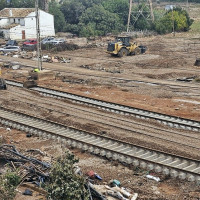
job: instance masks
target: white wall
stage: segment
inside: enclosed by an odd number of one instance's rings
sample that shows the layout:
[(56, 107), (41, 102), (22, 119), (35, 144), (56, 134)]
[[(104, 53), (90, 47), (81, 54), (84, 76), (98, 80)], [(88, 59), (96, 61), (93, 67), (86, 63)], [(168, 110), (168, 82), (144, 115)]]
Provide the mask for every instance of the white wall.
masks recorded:
[(1, 29), (2, 32), (3, 30), (4, 36), (5, 39), (9, 39), (10, 37), (10, 31), (9, 30)]
[(55, 36), (54, 21), (54, 16), (41, 10), (40, 11), (40, 31), (41, 37), (51, 36)]
[[(24, 26), (20, 25), (17, 26), (10, 29), (10, 39), (22, 39), (22, 31), (25, 30), (25, 35), (26, 39), (35, 38), (37, 38), (36, 31), (36, 23), (35, 12), (31, 12), (25, 19), (25, 23)], [(54, 21), (54, 16), (45, 12), (41, 10), (39, 11), (40, 27), (40, 33), (41, 37), (54, 36), (55, 36)]]
[(5, 26), (9, 24), (9, 19), (7, 18), (4, 19), (3, 17), (0, 21), (0, 27), (1, 27)]

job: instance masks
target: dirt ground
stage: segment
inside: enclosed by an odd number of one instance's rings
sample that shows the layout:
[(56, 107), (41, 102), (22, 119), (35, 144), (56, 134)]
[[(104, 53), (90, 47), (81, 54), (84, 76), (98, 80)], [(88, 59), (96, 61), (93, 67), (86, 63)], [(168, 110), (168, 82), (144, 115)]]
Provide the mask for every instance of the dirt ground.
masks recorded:
[[(175, 78), (184, 77), (198, 76), (200, 70), (193, 65), (200, 49), (200, 45), (196, 43), (196, 48), (193, 53), (189, 55), (184, 52), (185, 44), (190, 44), (191, 40), (187, 38), (166, 36), (138, 39), (144, 44), (148, 46), (148, 51), (143, 55), (122, 58), (112, 57), (105, 53), (106, 46), (99, 48), (85, 49), (81, 49), (71, 52), (62, 52), (57, 55), (71, 59), (70, 63), (43, 63), (44, 68), (50, 70), (60, 71), (56, 76), (55, 80), (40, 80), (39, 85), (86, 96), (141, 108), (198, 120), (200, 116), (199, 112), (200, 108), (199, 93), (199, 83), (195, 81), (189, 82), (178, 82)], [(167, 199), (176, 200), (191, 199), (196, 200), (200, 198), (200, 191), (199, 186), (189, 182), (172, 179), (168, 177), (164, 177), (160, 174), (152, 174), (161, 177), (162, 182), (156, 182), (145, 177), (148, 172), (143, 170), (130, 168), (114, 162), (85, 153), (80, 152), (75, 149), (71, 149), (80, 160), (79, 164), (81, 168), (85, 173), (89, 170), (93, 170), (102, 176), (103, 183), (107, 183), (112, 179), (120, 180), (122, 186), (126, 187), (139, 194), (138, 200), (151, 199)], [(37, 148), (50, 154), (57, 156), (63, 151), (59, 144), (56, 144), (52, 141), (46, 141), (35, 138), (26, 138), (25, 134), (15, 130), (7, 131), (2, 127), (1, 134), (7, 137), (10, 143), (22, 149)], [(21, 81), (25, 79), (30, 68), (23, 67), (18, 70), (13, 70), (9, 68), (2, 68), (2, 73), (3, 77)], [(0, 59), (35, 66), (36, 61), (4, 56)], [(177, 43), (176, 48), (181, 48), (181, 50), (176, 52), (170, 53), (170, 49), (174, 49), (173, 44)], [(18, 193), (15, 200), (23, 200), (30, 199), (25, 197)], [(161, 42), (156, 43), (157, 47), (154, 46), (156, 40)], [(36, 195), (33, 199), (40, 199)], [(102, 184), (98, 180), (96, 184)], [(24, 191), (23, 187), (18, 190)]]
[[(200, 120), (200, 87), (199, 78), (200, 68), (194, 65), (196, 58), (200, 57), (200, 34), (191, 32), (186, 33), (176, 33), (175, 37), (171, 34), (163, 36), (156, 36), (134, 39), (140, 44), (147, 46), (147, 52), (141, 55), (124, 57), (123, 58), (113, 57), (106, 53), (107, 42), (114, 38), (109, 37), (99, 38), (96, 40), (88, 41), (88, 46), (96, 46), (92, 48), (83, 48), (73, 51), (57, 52), (43, 52), (43, 55), (64, 57), (69, 62), (63, 63), (56, 62), (52, 63), (43, 62), (43, 68), (54, 72), (55, 78), (40, 79), (37, 84), (47, 87), (117, 103), (191, 119)], [(80, 160), (79, 164), (84, 173), (90, 170), (97, 172), (103, 179), (103, 181), (96, 181), (98, 184), (107, 183), (112, 179), (119, 179), (123, 187), (126, 187), (139, 194), (138, 200), (148, 200), (152, 199), (161, 200), (196, 200), (200, 199), (200, 189), (198, 185), (184, 181), (173, 179), (168, 177), (164, 177), (160, 174), (152, 174), (161, 178), (161, 182), (156, 182), (145, 177), (148, 172), (137, 168), (130, 168), (115, 162), (86, 153), (81, 152), (76, 149), (70, 149)], [(5, 138), (8, 143), (16, 145), (19, 149), (27, 149), (31, 148), (40, 149), (55, 157), (63, 153), (63, 148), (58, 144), (53, 141), (43, 140), (35, 137), (27, 138), (25, 133), (14, 130), (9, 131), (4, 127), (0, 127), (0, 134)], [(26, 80), (31, 67), (25, 67), (15, 70), (9, 67), (2, 67), (2, 77), (15, 80), (22, 81)], [(16, 64), (32, 66), (33, 67), (37, 66), (37, 61), (30, 59), (25, 59), (0, 55), (0, 58), (3, 63), (11, 62)], [(177, 81), (177, 78), (183, 78), (191, 76), (192, 82)], [(30, 198), (26, 198), (18, 193), (15, 200), (30, 200)], [(193, 8), (195, 12), (190, 11), (196, 20), (196, 8)], [(24, 106), (24, 112), (28, 112), (28, 107)], [(40, 199), (37, 195), (33, 200)], [(0, 90), (0, 95), (4, 94)]]
[[(138, 193), (139, 195), (138, 200), (180, 200), (198, 200), (200, 197), (200, 188), (196, 184), (169, 178), (164, 176), (160, 174), (153, 173), (152, 175), (162, 178), (160, 182), (158, 182), (146, 178), (145, 176), (149, 172), (138, 168), (129, 168), (128, 166), (124, 166), (119, 163), (108, 160), (103, 158), (97, 157), (87, 153), (82, 153), (76, 149), (69, 149), (72, 152), (79, 158), (79, 165), (84, 174), (91, 170), (95, 171), (95, 172), (101, 176), (103, 180), (95, 180), (95, 184), (109, 184), (110, 180), (116, 179), (120, 181), (122, 186), (131, 190), (132, 193)], [(45, 140), (34, 137), (28, 138), (25, 133), (19, 131), (13, 130), (7, 130), (6, 127), (0, 127), (0, 135), (2, 135), (5, 141), (9, 144), (15, 145), (18, 150), (40, 149), (40, 150), (48, 155), (53, 158), (55, 158), (60, 155), (67, 150), (66, 148), (62, 148), (61, 145), (51, 140)], [(45, 199), (43, 194), (42, 196), (39, 192), (33, 192), (33, 196), (25, 196), (21, 194), (27, 188), (31, 188), (27, 185), (23, 185), (17, 188), (18, 191), (15, 200), (32, 200)]]

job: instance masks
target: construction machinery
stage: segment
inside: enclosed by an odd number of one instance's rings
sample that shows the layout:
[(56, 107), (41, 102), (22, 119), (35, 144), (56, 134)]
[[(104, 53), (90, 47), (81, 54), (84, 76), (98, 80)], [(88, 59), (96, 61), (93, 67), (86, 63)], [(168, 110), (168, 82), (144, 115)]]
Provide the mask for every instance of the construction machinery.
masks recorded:
[(108, 45), (107, 49), (107, 53), (121, 57), (129, 55), (137, 55), (143, 53), (145, 53), (146, 49), (146, 47), (144, 46), (138, 46), (136, 42), (132, 43), (130, 41), (130, 37), (124, 36), (120, 36), (122, 37), (116, 37), (116, 40), (113, 42), (109, 42)]
[(7, 85), (4, 79), (2, 78), (0, 78), (0, 89), (2, 90), (6, 90), (7, 89)]
[(37, 85), (38, 75), (39, 69), (36, 68), (30, 71), (29, 72), (29, 76), (28, 76), (26, 81), (23, 82), (23, 87), (28, 89), (34, 87), (38, 86)]

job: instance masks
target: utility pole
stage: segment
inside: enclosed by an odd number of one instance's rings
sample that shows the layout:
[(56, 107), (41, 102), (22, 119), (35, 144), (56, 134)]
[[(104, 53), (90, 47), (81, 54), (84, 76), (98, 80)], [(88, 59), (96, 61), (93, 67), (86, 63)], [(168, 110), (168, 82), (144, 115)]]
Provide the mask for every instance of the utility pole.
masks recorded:
[(130, 25), (130, 21), (132, 8), (132, 0), (130, 0), (129, 7), (129, 12), (128, 19), (127, 28), (127, 32), (129, 32)]
[(49, 0), (42, 0), (42, 9), (46, 12), (50, 11), (49, 10)]
[(174, 38), (175, 36), (175, 24), (174, 13), (173, 6), (172, 8), (172, 19), (173, 33)]
[(188, 0), (187, 1), (186, 5), (187, 9), (187, 13), (189, 10), (189, 5)]
[(153, 9), (152, 0), (148, 0), (149, 2), (150, 10), (151, 14), (151, 18), (154, 23), (154, 16)]
[(41, 53), (41, 47), (40, 32), (40, 28), (39, 13), (38, 0), (35, 1), (35, 5), (36, 21), (36, 25), (37, 41), (37, 52), (38, 64), (38, 68), (41, 72), (42, 68)]

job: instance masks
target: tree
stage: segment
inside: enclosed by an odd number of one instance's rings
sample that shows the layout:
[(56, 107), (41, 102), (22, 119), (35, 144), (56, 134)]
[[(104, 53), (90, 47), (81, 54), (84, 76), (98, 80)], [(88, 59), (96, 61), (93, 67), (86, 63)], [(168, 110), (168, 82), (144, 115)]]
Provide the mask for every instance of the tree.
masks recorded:
[(66, 24), (64, 15), (61, 11), (60, 9), (60, 5), (54, 0), (55, 1), (51, 1), (49, 5), (49, 13), (53, 15), (54, 15), (54, 21), (55, 31), (57, 32), (61, 32), (65, 30), (65, 28)]
[(185, 10), (183, 10), (180, 8), (176, 8), (173, 10), (171, 10), (166, 13), (161, 19), (156, 21), (155, 23), (155, 27), (156, 31), (160, 34), (163, 34), (172, 32), (173, 26), (173, 22), (174, 24), (174, 30), (178, 32), (183, 31), (187, 31), (192, 24), (193, 22), (193, 20), (191, 20), (188, 14)]
[(103, 7), (107, 10), (112, 13), (114, 13), (118, 15), (120, 19), (122, 19), (124, 25), (128, 24), (127, 23), (128, 16), (129, 10), (129, 2), (126, 0), (114, 0), (116, 1), (110, 0), (104, 0), (102, 3)]
[(10, 2), (9, 7), (16, 8), (31, 8), (35, 7), (35, 0), (10, 0)]
[(77, 24), (79, 23), (79, 19), (83, 12), (84, 12), (85, 8), (85, 7), (79, 0), (75, 0), (73, 1), (65, 1), (61, 4), (62, 6), (61, 5), (61, 10), (64, 15), (66, 23), (69, 24)]
[(0, 0), (0, 10), (5, 9), (3, 8), (7, 7), (7, 3), (6, 0)]
[(78, 161), (74, 156), (74, 155), (68, 152), (61, 157), (57, 159), (57, 161), (53, 166), (49, 174), (50, 174), (49, 182), (48, 182), (46, 187), (48, 194), (48, 198), (55, 200), (87, 200), (89, 199), (88, 194), (88, 193), (85, 188), (85, 181), (82, 176), (78, 175), (74, 173), (74, 164), (78, 162)]
[(117, 32), (122, 31), (124, 27), (121, 21), (117, 15), (118, 14), (110, 13), (109, 11), (105, 10), (103, 6), (101, 5), (95, 5), (92, 7), (87, 9), (82, 15), (80, 19), (80, 23), (79, 24), (81, 28), (80, 34), (81, 36), (96, 35), (105, 35), (108, 33), (113, 32)]

